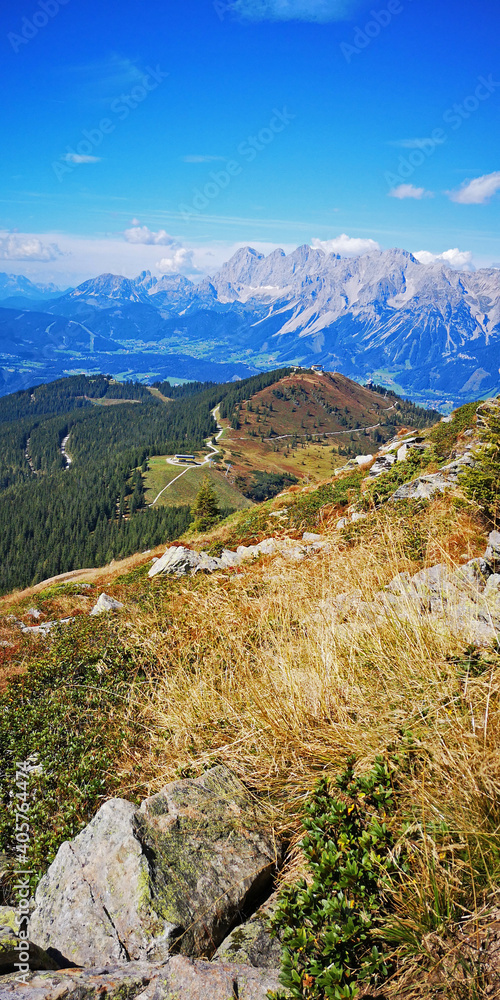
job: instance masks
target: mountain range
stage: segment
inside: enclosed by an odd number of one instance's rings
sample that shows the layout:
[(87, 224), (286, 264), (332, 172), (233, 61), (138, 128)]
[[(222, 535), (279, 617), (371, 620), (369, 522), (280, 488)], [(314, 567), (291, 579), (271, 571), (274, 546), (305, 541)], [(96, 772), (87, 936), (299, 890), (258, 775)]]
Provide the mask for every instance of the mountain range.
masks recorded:
[(58, 367), (57, 376), (69, 370), (94, 368), (139, 377), (215, 378), (221, 381), (284, 364), (319, 364), (355, 379), (389, 385), (412, 399), (434, 405), (455, 404), (500, 390), (500, 268), (460, 272), (439, 261), (425, 265), (405, 250), (374, 251), (348, 258), (304, 245), (287, 255), (279, 248), (267, 256), (249, 247), (239, 249), (215, 276), (196, 283), (181, 275), (155, 277), (146, 270), (133, 279), (105, 273), (59, 295), (53, 286), (36, 286), (23, 277), (0, 275), (0, 378), (18, 374), (22, 386), (32, 365)]

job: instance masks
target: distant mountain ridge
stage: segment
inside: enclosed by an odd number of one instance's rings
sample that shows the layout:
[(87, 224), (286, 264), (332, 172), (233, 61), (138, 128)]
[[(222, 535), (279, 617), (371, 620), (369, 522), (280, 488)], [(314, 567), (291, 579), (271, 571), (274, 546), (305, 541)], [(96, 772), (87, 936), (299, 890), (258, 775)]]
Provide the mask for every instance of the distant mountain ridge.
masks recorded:
[[(127, 352), (127, 368), (144, 371), (144, 351), (189, 355), (215, 363), (239, 362), (258, 369), (284, 364), (320, 364), (354, 378), (391, 384), (419, 402), (459, 402), (500, 390), (500, 268), (458, 272), (440, 261), (425, 265), (405, 250), (374, 251), (348, 258), (305, 245), (288, 254), (279, 248), (266, 256), (251, 247), (240, 248), (213, 277), (196, 284), (182, 274), (157, 278), (145, 270), (134, 279), (104, 273), (45, 303), (36, 322), (29, 307), (15, 318), (0, 307), (0, 347), (7, 355), (10, 338), (29, 328), (29, 337), (42, 351), (69, 350), (75, 338), (86, 357), (95, 350), (109, 352), (111, 358)], [(19, 278), (19, 292), (25, 294), (27, 279)], [(53, 318), (65, 318), (71, 326), (66, 328)]]

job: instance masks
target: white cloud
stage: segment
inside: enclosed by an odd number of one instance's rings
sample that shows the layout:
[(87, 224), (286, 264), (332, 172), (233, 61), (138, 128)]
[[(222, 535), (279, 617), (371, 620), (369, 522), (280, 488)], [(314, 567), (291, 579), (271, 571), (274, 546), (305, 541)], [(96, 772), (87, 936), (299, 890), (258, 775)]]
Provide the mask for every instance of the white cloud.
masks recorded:
[(256, 22), (265, 21), (289, 21), (294, 20), (324, 23), (349, 19), (360, 5), (356, 0), (234, 0), (229, 5), (231, 11), (243, 20)]
[(438, 254), (432, 253), (428, 251), (417, 251), (413, 255), (420, 263), (429, 264), (436, 262), (443, 263), (457, 270), (463, 270), (474, 271), (473, 254), (469, 251), (461, 251), (457, 248), (453, 248)]
[(321, 240), (316, 238), (312, 239), (311, 244), (313, 248), (324, 250), (327, 253), (341, 254), (343, 256), (355, 256), (372, 251), (379, 251), (381, 248), (377, 242), (369, 238), (352, 238), (345, 234), (342, 234), (335, 238), (327, 240)]
[(98, 157), (90, 155), (84, 155), (73, 153), (67, 153), (62, 159), (69, 163), (78, 164), (95, 163), (101, 161), (101, 157)]
[(420, 200), (424, 198), (434, 197), (431, 191), (426, 191), (424, 187), (416, 187), (411, 184), (406, 184), (402, 183), (388, 192), (388, 196), (402, 200), (405, 199), (411, 199)]
[(151, 231), (146, 225), (140, 226), (137, 219), (132, 221), (137, 224), (129, 229), (125, 230), (124, 235), (126, 241), (130, 243), (146, 245), (154, 245), (177, 246), (179, 245), (175, 239), (168, 234), (165, 230), (161, 229), (157, 231)]
[(224, 161), (227, 159), (223, 156), (211, 155), (187, 155), (182, 157), (183, 162), (197, 164), (207, 163), (219, 161)]
[(52, 261), (63, 255), (63, 253), (56, 244), (44, 244), (38, 237), (26, 234), (0, 234), (0, 259), (2, 260), (47, 262)]
[(500, 170), (492, 173), (467, 181), (457, 190), (448, 193), (452, 201), (462, 204), (486, 204), (491, 198), (500, 188)]
[(197, 271), (193, 264), (193, 251), (182, 247), (177, 247), (171, 251), (170, 255), (163, 258), (156, 263), (156, 268), (161, 274), (168, 275), (183, 273), (193, 273)]

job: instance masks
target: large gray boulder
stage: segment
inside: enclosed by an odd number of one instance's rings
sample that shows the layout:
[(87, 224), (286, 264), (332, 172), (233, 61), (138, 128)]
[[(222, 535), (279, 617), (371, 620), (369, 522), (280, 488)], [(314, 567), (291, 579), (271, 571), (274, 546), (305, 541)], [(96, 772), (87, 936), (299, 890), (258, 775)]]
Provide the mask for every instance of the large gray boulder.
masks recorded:
[(181, 576), (192, 572), (199, 566), (200, 560), (200, 554), (183, 546), (173, 546), (168, 548), (161, 558), (154, 562), (147, 575), (151, 578), (161, 573), (170, 574)]
[(88, 826), (73, 841), (64, 843), (35, 893), (36, 908), (30, 921), (30, 938), (61, 963), (88, 966), (143, 960), (164, 961), (173, 950), (194, 956), (211, 955), (239, 919), (240, 912), (251, 910), (257, 898), (269, 888), (279, 859), (273, 835), (262, 821), (259, 807), (242, 784), (227, 768), (219, 765), (197, 779), (172, 782), (137, 808), (123, 799), (113, 799), (105, 803)]
[(25, 985), (18, 982), (13, 974), (0, 979), (0, 1000), (105, 1000), (197, 1000), (263, 1000), (267, 1000), (268, 991), (279, 989), (278, 971), (236, 964), (193, 961), (183, 956), (175, 955), (162, 964), (154, 964), (146, 962), (132, 962), (125, 966), (107, 965), (103, 968), (67, 969), (54, 973), (27, 973)]

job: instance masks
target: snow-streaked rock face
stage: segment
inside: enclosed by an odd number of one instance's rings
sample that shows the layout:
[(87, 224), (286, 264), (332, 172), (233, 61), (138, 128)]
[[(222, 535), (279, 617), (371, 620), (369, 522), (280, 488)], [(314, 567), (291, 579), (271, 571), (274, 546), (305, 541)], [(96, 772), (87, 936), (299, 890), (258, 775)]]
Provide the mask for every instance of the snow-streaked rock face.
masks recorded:
[(495, 390), (500, 383), (498, 354), (500, 334), (500, 269), (488, 268), (473, 272), (455, 270), (443, 262), (421, 263), (410, 253), (401, 249), (379, 250), (348, 258), (305, 245), (288, 254), (278, 248), (267, 256), (249, 246), (239, 249), (213, 277), (196, 284), (181, 275), (155, 277), (145, 270), (133, 280), (107, 273), (85, 282), (59, 300), (51, 311), (80, 318), (82, 304), (100, 311), (120, 308), (146, 339), (158, 338), (163, 320), (174, 321), (187, 341), (212, 339), (219, 345), (214, 350), (243, 349), (274, 354), (277, 364), (318, 362), (357, 378), (385, 368), (397, 372), (396, 381), (408, 392), (434, 390), (460, 397), (464, 392), (472, 396)]

